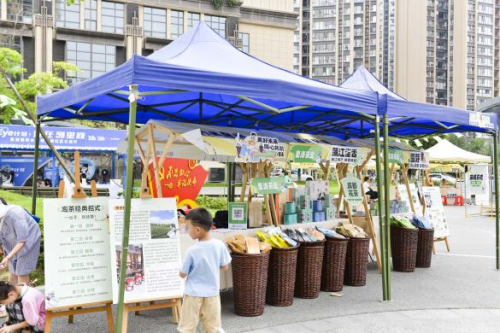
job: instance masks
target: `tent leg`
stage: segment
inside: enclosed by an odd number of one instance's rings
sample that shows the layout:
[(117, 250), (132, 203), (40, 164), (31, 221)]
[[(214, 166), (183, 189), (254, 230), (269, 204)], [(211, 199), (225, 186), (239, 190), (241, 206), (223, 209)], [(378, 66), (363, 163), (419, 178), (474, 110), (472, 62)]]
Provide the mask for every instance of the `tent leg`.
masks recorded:
[(134, 97), (130, 103), (129, 112), (128, 137), (129, 138), (127, 152), (126, 188), (125, 189), (123, 230), (122, 243), (122, 248), (119, 285), (117, 318), (116, 323), (116, 332), (121, 332), (122, 328), (124, 311), (124, 297), (127, 259), (128, 253), (130, 223), (131, 203), (133, 184), (133, 164), (135, 137), (136, 116), (138, 88), (136, 84), (135, 85), (130, 86), (130, 95)]
[(385, 207), (384, 224), (385, 249), (384, 258), (386, 263), (385, 267), (386, 281), (386, 300), (388, 301), (392, 299), (391, 294), (390, 254), (390, 188), (391, 178), (390, 180), (389, 157), (389, 129), (388, 131), (389, 121), (386, 112), (383, 117), (383, 134), (384, 140), (383, 151), (384, 173), (384, 195), (385, 199), (384, 203)]
[(375, 146), (376, 160), (377, 186), (379, 195), (378, 202), (378, 211), (380, 234), (380, 243), (382, 267), (382, 276), (383, 296), (383, 300), (386, 301), (388, 300), (387, 291), (387, 279), (388, 279), (386, 267), (389, 266), (385, 256), (386, 251), (385, 232), (383, 226), (386, 213), (385, 214), (384, 197), (384, 185), (382, 181), (382, 173), (380, 153), (381, 148), (380, 145), (380, 120), (379, 116), (376, 116), (376, 120), (374, 125), (375, 135)]
[(40, 132), (40, 123), (38, 118), (36, 122), (35, 140), (34, 163), (33, 171), (32, 184), (32, 208), (31, 210), (33, 215), (36, 215), (36, 211), (37, 191), (37, 184), (38, 168), (39, 154)]
[(495, 131), (493, 138), (493, 161), (494, 183), (495, 189), (494, 193), (495, 197), (495, 223), (496, 229), (495, 227), (496, 243), (496, 269), (500, 271), (500, 218), (499, 214), (500, 206), (499, 208), (500, 202), (499, 192), (498, 165), (498, 133)]

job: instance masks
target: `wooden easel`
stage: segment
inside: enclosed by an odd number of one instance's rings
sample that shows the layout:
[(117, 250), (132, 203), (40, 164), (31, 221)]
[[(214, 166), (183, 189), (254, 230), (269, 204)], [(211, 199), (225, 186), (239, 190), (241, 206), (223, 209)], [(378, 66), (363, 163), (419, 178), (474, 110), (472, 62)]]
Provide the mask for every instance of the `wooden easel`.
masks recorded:
[[(157, 128), (167, 134), (168, 138), (164, 147), (159, 162), (158, 160), (154, 135), (155, 125), (150, 123), (147, 130), (135, 136), (135, 143), (144, 167), (142, 171), (140, 198), (145, 199), (152, 198), (148, 185), (149, 162), (152, 158), (154, 175), (156, 183), (156, 193), (158, 198), (163, 198), (159, 172), (169, 151), (177, 137), (177, 135), (171, 131), (162, 127)], [(136, 300), (132, 302), (127, 302), (124, 304), (122, 328), (122, 333), (127, 333), (128, 325), (128, 317), (131, 312), (136, 315), (140, 315), (140, 311), (145, 311), (172, 308), (172, 320), (176, 325), (179, 321), (181, 305), (181, 295), (170, 298), (166, 298)], [(140, 142), (147, 135), (147, 148), (145, 154)], [(159, 301), (165, 301), (167, 302), (156, 303)]]
[[(84, 304), (78, 304), (71, 307), (59, 307), (47, 309), (47, 312), (45, 326), (45, 333), (51, 333), (52, 319), (58, 317), (64, 317), (68, 316), (68, 323), (72, 324), (74, 320), (74, 315), (101, 312), (106, 312), (108, 327), (110, 333), (114, 333), (114, 325), (112, 309), (112, 302), (100, 302)], [(84, 190), (81, 186), (80, 177), (80, 154), (77, 150), (75, 153), (75, 186), (73, 190), (72, 198), (85, 198), (87, 197)], [(58, 198), (64, 198), (65, 182), (60, 180)], [(91, 186), (91, 193), (92, 197), (97, 197), (97, 190), (95, 181), (93, 179), (90, 184)]]

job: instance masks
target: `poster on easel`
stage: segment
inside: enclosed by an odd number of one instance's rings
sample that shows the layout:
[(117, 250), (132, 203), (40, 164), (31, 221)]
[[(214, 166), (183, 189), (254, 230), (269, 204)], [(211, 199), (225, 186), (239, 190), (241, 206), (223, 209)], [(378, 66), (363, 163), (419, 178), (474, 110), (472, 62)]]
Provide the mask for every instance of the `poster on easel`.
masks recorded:
[[(131, 199), (130, 233), (125, 282), (125, 302), (129, 303), (141, 300), (180, 298), (183, 293), (183, 282), (179, 275), (181, 264), (181, 255), (176, 202), (174, 198), (159, 198), (155, 199)], [(111, 233), (110, 246), (112, 255), (113, 301), (117, 303), (120, 274), (124, 212), (124, 201), (120, 199), (109, 200), (110, 235)]]
[(108, 206), (108, 201), (101, 198), (84, 198), (82, 199), (44, 199), (44, 215), (47, 221), (44, 225), (45, 249), (45, 278), (46, 304), (48, 309), (103, 302), (112, 301), (110, 265)]
[[(411, 199), (417, 215), (422, 213), (422, 207), (418, 194), (418, 190), (415, 184), (411, 183), (410, 185), (409, 183)], [(409, 210), (408, 212), (411, 212), (410, 197), (408, 196), (408, 192), (406, 186), (407, 185), (401, 184), (396, 187), (397, 188), (399, 192), (401, 200), (405, 202)]]
[(444, 207), (442, 201), (440, 189), (437, 187), (422, 187), (426, 207), (425, 211), (425, 215), (431, 222), (434, 228), (434, 238), (438, 238), (447, 237), (451, 234), (445, 217), (444, 211)]
[(473, 195), (475, 199), (474, 201), (476, 205), (481, 205), (479, 204), (488, 205), (490, 202), (490, 191), (489, 170), (489, 166), (486, 164), (476, 164), (472, 165), (467, 165), (467, 171), (465, 177), (465, 191), (467, 199), (471, 199)]

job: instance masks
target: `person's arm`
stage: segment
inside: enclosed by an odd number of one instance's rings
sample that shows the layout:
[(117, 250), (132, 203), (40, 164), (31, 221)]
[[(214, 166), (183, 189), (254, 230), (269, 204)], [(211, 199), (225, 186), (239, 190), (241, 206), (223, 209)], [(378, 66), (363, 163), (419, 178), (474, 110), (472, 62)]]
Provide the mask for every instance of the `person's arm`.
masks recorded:
[(192, 257), (189, 252), (189, 250), (188, 250), (185, 255), (184, 261), (180, 271), (179, 274), (180, 277), (183, 278), (187, 277), (191, 269), (192, 263)]
[(16, 256), (18, 252), (22, 250), (22, 249), (25, 245), (25, 244), (24, 240), (23, 242), (18, 242), (15, 246), (12, 251), (10, 251), (8, 255), (3, 258), (3, 259), (0, 263), (0, 269), (4, 269), (7, 268), (9, 262), (12, 258)]
[(20, 323), (8, 326), (3, 326), (5, 327), (0, 328), (0, 333), (11, 333), (22, 329), (30, 326), (30, 324), (26, 321)]
[(44, 323), (39, 323), (42, 319), (40, 315), (40, 308), (39, 304), (44, 302), (45, 298), (43, 294), (39, 291), (29, 287), (28, 291), (22, 300), (22, 311), (27, 323), (31, 326), (36, 327), (40, 326), (44, 327)]
[(220, 266), (220, 270), (225, 271), (226, 271), (229, 269), (229, 265), (231, 261), (231, 257), (227, 248), (224, 244), (223, 246), (222, 244), (223, 248), (221, 251)]
[(221, 272), (222, 271), (227, 271), (229, 268), (229, 264), (226, 265), (220, 267)]

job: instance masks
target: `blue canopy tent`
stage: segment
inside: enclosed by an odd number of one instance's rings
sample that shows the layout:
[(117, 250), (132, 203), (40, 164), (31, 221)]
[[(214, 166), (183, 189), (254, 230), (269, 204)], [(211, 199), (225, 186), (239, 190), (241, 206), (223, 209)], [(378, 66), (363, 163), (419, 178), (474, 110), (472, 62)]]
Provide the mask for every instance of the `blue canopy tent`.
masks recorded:
[[(62, 120), (72, 118), (121, 122), (129, 124), (128, 138), (134, 137), (135, 125), (152, 119), (220, 126), (333, 136), (341, 139), (375, 137), (380, 137), (380, 115), (384, 116), (384, 135), (388, 137), (389, 117), (396, 117), (392, 122), (400, 121), (391, 127), (392, 135), (405, 135), (404, 129), (410, 128), (413, 135), (445, 130), (470, 131), (487, 132), (484, 128), (463, 122), (459, 123), (440, 115), (428, 115), (429, 109), (420, 120), (410, 112), (417, 111), (398, 104), (396, 98), (377, 91), (359, 91), (337, 87), (302, 77), (263, 62), (238, 50), (205, 24), (201, 23), (167, 46), (148, 57), (135, 56), (120, 67), (98, 77), (77, 84), (65, 90), (37, 98), (37, 113), (40, 121)], [(129, 232), (132, 173), (127, 170), (126, 181), (122, 263), (121, 268), (125, 269)], [(121, 273), (117, 329), (122, 325), (124, 283), (125, 273)], [(128, 140), (127, 166), (132, 164), (134, 140)], [(380, 141), (375, 139), (378, 160), (380, 155)], [(384, 277), (388, 277), (388, 256), (386, 258)], [(389, 287), (384, 284), (384, 299), (391, 299), (385, 290)], [(377, 161), (378, 174), (380, 175), (380, 160)], [(393, 113), (387, 111), (390, 106), (394, 106)], [(388, 214), (384, 216), (388, 230)], [(381, 178), (378, 185), (382, 187)]]
[[(386, 87), (370, 72), (365, 67), (360, 67), (342, 83), (341, 87), (362, 91), (378, 93), (386, 111), (384, 115), (384, 142), (387, 142), (389, 135), (396, 136), (423, 136), (436, 133), (465, 132), (481, 132), (491, 134), (493, 139), (493, 158), (494, 170), (496, 218), (496, 269), (500, 271), (500, 232), (498, 162), (498, 122), (496, 114), (484, 114), (450, 107), (413, 102), (407, 100), (391, 91)], [(388, 244), (390, 231), (387, 219), (389, 214), (385, 213), (385, 219), (381, 225), (382, 242), (383, 265), (387, 265), (389, 261)], [(384, 169), (385, 173), (384, 196), (389, 197), (388, 151), (384, 148)], [(388, 267), (384, 266), (383, 282), (384, 290), (384, 299), (391, 299), (390, 292), (390, 280)], [(377, 161), (377, 175), (379, 186), (381, 185), (380, 174), (380, 165)], [(388, 205), (389, 200), (385, 200), (386, 212), (390, 211)], [(382, 198), (379, 202), (379, 210), (382, 211)], [(380, 137), (376, 127), (374, 137)], [(389, 124), (389, 117), (393, 119)]]

